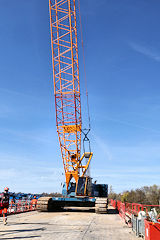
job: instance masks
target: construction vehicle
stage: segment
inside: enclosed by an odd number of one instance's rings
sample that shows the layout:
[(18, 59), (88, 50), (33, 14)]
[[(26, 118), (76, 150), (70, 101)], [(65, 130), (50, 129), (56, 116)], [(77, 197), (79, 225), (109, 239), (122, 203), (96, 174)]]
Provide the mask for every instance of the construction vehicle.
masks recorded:
[[(59, 198), (43, 197), (39, 198), (37, 205), (37, 209), (43, 211), (50, 211), (69, 206), (74, 206), (91, 207), (96, 206), (96, 212), (107, 212), (108, 184), (93, 184), (90, 176), (89, 175), (89, 167), (93, 154), (90, 147), (90, 142), (88, 136), (90, 129), (90, 123), (88, 129), (82, 129), (81, 105), (80, 92), (79, 72), (78, 51), (77, 22), (78, 0), (49, 0), (50, 21), (52, 56), (54, 87), (55, 101), (56, 119), (57, 131), (59, 140), (65, 175), (65, 182), (62, 193), (63, 197)], [(81, 140), (82, 134), (84, 135), (83, 142), (83, 153), (81, 157)], [(87, 107), (88, 105), (88, 92), (87, 94)], [(88, 151), (86, 151), (86, 146), (87, 144)]]

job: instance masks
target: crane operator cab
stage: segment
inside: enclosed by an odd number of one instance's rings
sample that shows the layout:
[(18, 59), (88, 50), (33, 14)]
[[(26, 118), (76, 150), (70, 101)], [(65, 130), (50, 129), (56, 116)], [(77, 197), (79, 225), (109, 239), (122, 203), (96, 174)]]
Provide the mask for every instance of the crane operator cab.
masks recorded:
[(62, 195), (65, 197), (106, 197), (107, 199), (108, 195), (108, 184), (100, 184), (92, 183), (92, 178), (90, 177), (84, 176), (86, 177), (79, 177), (78, 182), (78, 184), (77, 184), (74, 182), (70, 182), (69, 188), (67, 192), (66, 188), (66, 184), (65, 183), (63, 184)]
[[(64, 183), (62, 191), (62, 195), (65, 197), (108, 197), (108, 185), (106, 184), (96, 184), (96, 182), (92, 183), (92, 179), (90, 176), (89, 167), (93, 154), (90, 149), (90, 142), (88, 137), (87, 136), (87, 140), (89, 143), (89, 151), (87, 152), (85, 152), (85, 146), (84, 148), (84, 152), (81, 158), (80, 159), (79, 172), (80, 176), (78, 178), (77, 183), (76, 181), (74, 182), (70, 181), (68, 188), (68, 190), (66, 186), (66, 183)], [(72, 154), (70, 157), (73, 164), (77, 162), (76, 158), (76, 154)], [(85, 133), (85, 137), (86, 139), (86, 135)], [(83, 141), (83, 145), (84, 147), (84, 143)]]

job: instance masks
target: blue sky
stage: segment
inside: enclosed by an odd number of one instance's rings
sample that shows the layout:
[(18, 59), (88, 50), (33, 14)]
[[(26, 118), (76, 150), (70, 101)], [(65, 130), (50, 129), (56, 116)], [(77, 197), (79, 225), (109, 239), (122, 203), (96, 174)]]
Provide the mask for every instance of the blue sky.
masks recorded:
[[(159, 184), (160, 180), (160, 124), (160, 96), (159, 92), (160, 86), (160, 39), (159, 26), (160, 18), (159, 14), (160, 2), (148, 0), (80, 0), (86, 63), (92, 130), (90, 136), (94, 156), (91, 166), (92, 177), (100, 183), (107, 183), (113, 186), (113, 189), (117, 192), (146, 185)], [(10, 0), (6, 1), (0, 0), (0, 158), (1, 164), (0, 173), (1, 191), (4, 186), (9, 185), (11, 191), (36, 192), (46, 192), (61, 191), (61, 184), (64, 180), (63, 169), (56, 129), (52, 75), (48, 0)], [(84, 99), (84, 77), (82, 59), (82, 50), (80, 46), (79, 50), (82, 97)], [(83, 123), (87, 120), (84, 100), (83, 101)]]

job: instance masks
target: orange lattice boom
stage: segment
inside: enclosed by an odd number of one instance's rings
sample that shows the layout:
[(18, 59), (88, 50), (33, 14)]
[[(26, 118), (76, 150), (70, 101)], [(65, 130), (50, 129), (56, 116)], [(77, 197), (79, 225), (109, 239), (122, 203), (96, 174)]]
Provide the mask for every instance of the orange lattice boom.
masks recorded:
[(69, 183), (73, 176), (77, 183), (79, 177), (85, 173), (88, 167), (87, 164), (82, 166), (82, 158), (80, 158), (81, 146), (81, 128), (82, 124), (81, 115), (80, 87), (79, 80), (78, 46), (77, 43), (77, 30), (76, 9), (75, 0), (49, 0), (51, 33), (52, 57), (53, 67), (54, 89), (55, 96), (56, 118), (57, 130), (60, 144), (66, 179), (66, 185), (68, 190)]

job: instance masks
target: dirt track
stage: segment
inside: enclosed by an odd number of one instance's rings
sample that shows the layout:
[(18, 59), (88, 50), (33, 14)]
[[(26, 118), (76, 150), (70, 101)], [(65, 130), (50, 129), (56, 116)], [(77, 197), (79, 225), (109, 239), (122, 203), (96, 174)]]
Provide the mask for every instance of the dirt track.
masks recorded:
[(133, 234), (131, 229), (126, 226), (117, 214), (112, 214), (114, 213), (112, 209), (110, 209), (109, 214), (103, 215), (98, 215), (93, 212), (71, 211), (48, 213), (43, 213), (35, 212), (25, 213), (17, 215), (13, 215), (8, 217), (8, 225), (3, 227), (2, 217), (0, 221), (0, 239), (36, 239), (47, 240), (56, 239), (65, 240), (70, 239), (74, 240), (78, 239), (95, 240), (93, 239), (104, 240), (104, 239), (111, 240), (135, 240), (137, 239)]

